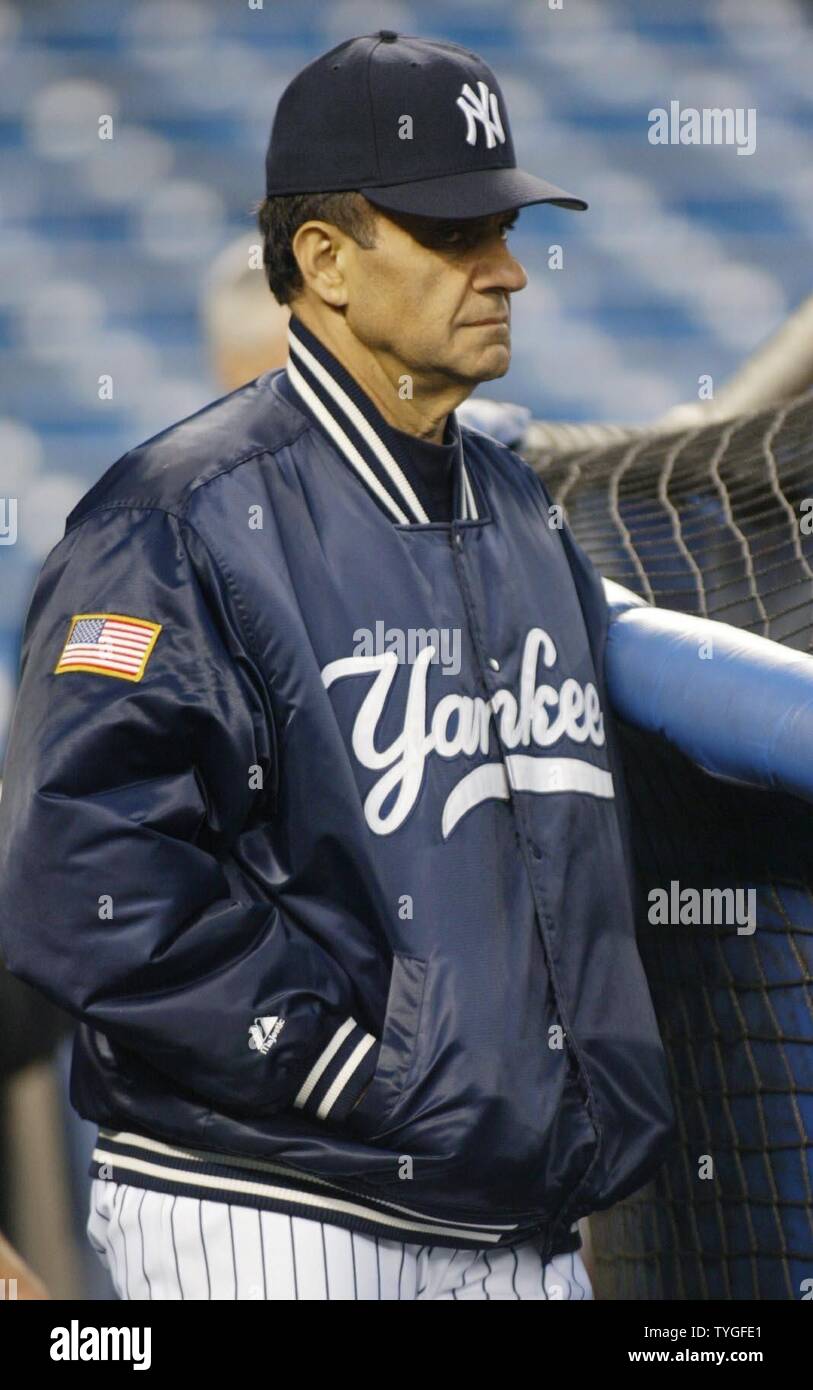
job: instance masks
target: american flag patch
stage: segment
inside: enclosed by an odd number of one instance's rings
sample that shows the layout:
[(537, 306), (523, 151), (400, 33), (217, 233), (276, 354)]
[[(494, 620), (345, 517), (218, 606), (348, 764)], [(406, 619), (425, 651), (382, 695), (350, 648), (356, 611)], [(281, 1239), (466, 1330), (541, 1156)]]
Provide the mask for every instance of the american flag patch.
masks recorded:
[(72, 619), (67, 640), (55, 669), (55, 675), (75, 671), (91, 672), (136, 681), (140, 681), (162, 625), (119, 614), (76, 614)]

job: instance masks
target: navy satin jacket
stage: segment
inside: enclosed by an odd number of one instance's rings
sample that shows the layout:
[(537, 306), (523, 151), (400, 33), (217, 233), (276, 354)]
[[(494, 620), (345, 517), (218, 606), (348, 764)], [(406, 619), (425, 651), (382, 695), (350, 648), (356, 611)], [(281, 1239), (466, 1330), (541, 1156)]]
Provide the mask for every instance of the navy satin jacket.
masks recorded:
[(452, 524), (429, 523), (398, 462), (399, 438), (332, 356), (295, 321), (288, 371), (267, 374), (124, 456), (78, 504), (42, 571), (26, 623), (20, 688), (0, 806), (0, 938), (10, 966), (77, 1017), (72, 1101), (101, 1127), (92, 1170), (134, 1185), (282, 1210), (420, 1244), (481, 1247), (539, 1236), (549, 1252), (573, 1247), (576, 1219), (640, 1187), (660, 1164), (674, 1126), (664, 1058), (634, 933), (624, 787), (602, 673), (608, 614), (599, 578), (566, 529), (554, 525), (542, 481), (508, 448), (453, 421), (460, 443)]

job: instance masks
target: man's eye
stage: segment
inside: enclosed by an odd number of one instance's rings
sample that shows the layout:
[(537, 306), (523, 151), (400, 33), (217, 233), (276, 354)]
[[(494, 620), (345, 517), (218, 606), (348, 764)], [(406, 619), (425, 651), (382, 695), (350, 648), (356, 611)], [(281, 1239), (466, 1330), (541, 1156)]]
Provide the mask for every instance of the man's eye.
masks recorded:
[[(460, 249), (476, 245), (491, 234), (488, 225), (473, 222), (468, 225), (450, 224), (438, 226), (434, 231), (435, 244), (445, 249)], [(498, 226), (502, 239), (506, 239), (510, 231), (516, 224), (517, 219), (515, 215), (504, 219)]]

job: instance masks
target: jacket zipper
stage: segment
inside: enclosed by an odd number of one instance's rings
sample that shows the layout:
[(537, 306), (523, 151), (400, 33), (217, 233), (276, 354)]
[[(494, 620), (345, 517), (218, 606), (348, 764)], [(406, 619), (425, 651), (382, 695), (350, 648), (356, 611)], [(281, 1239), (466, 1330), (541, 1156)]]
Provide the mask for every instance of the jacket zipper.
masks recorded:
[[(479, 627), (472, 617), (476, 618), (461, 568), (463, 545), (463, 535), (459, 527), (452, 525), (451, 539), (455, 569), (462, 598), (469, 620), (469, 630), (479, 663), (479, 675), (488, 701), (493, 697), (483, 674), (488, 657), (482, 648)], [(557, 1010), (561, 1017), (561, 1010), (555, 972), (548, 943), (537, 904), (537, 892), (527, 858), (527, 835), (523, 841), (523, 822), (515, 797), (511, 794), (510, 803), (516, 821), (515, 832), (517, 843), (524, 858), (541, 941), (551, 979), (551, 990)], [(575, 1187), (565, 1198), (560, 1208), (551, 1219), (543, 1241), (543, 1253), (546, 1264), (549, 1260), (555, 1231), (564, 1220), (600, 1155), (601, 1137), (588, 1105), (585, 1101), (584, 1108), (596, 1137), (596, 1152)], [(589, 1096), (590, 1091), (589, 1078), (576, 1048), (573, 1053), (578, 1074)], [(494, 730), (504, 764), (507, 753), (501, 741), (498, 722), (494, 722)]]

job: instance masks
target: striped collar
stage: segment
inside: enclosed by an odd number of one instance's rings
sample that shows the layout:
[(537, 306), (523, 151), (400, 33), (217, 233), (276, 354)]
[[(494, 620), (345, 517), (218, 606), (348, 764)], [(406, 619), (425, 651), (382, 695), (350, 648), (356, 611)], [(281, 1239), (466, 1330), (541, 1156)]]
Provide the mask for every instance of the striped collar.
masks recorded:
[[(328, 435), (352, 469), (392, 520), (402, 525), (424, 525), (432, 523), (409, 481), (404, 466), (405, 437), (391, 427), (349, 373), (325, 347), (296, 317), (292, 316), (288, 335), (290, 355), (286, 370), (287, 380), (297, 397)], [(460, 520), (479, 520), (480, 516), (464, 459), (461, 433), (455, 414), (450, 414), (450, 427), (458, 445), (457, 465), (454, 486), (454, 509)]]

